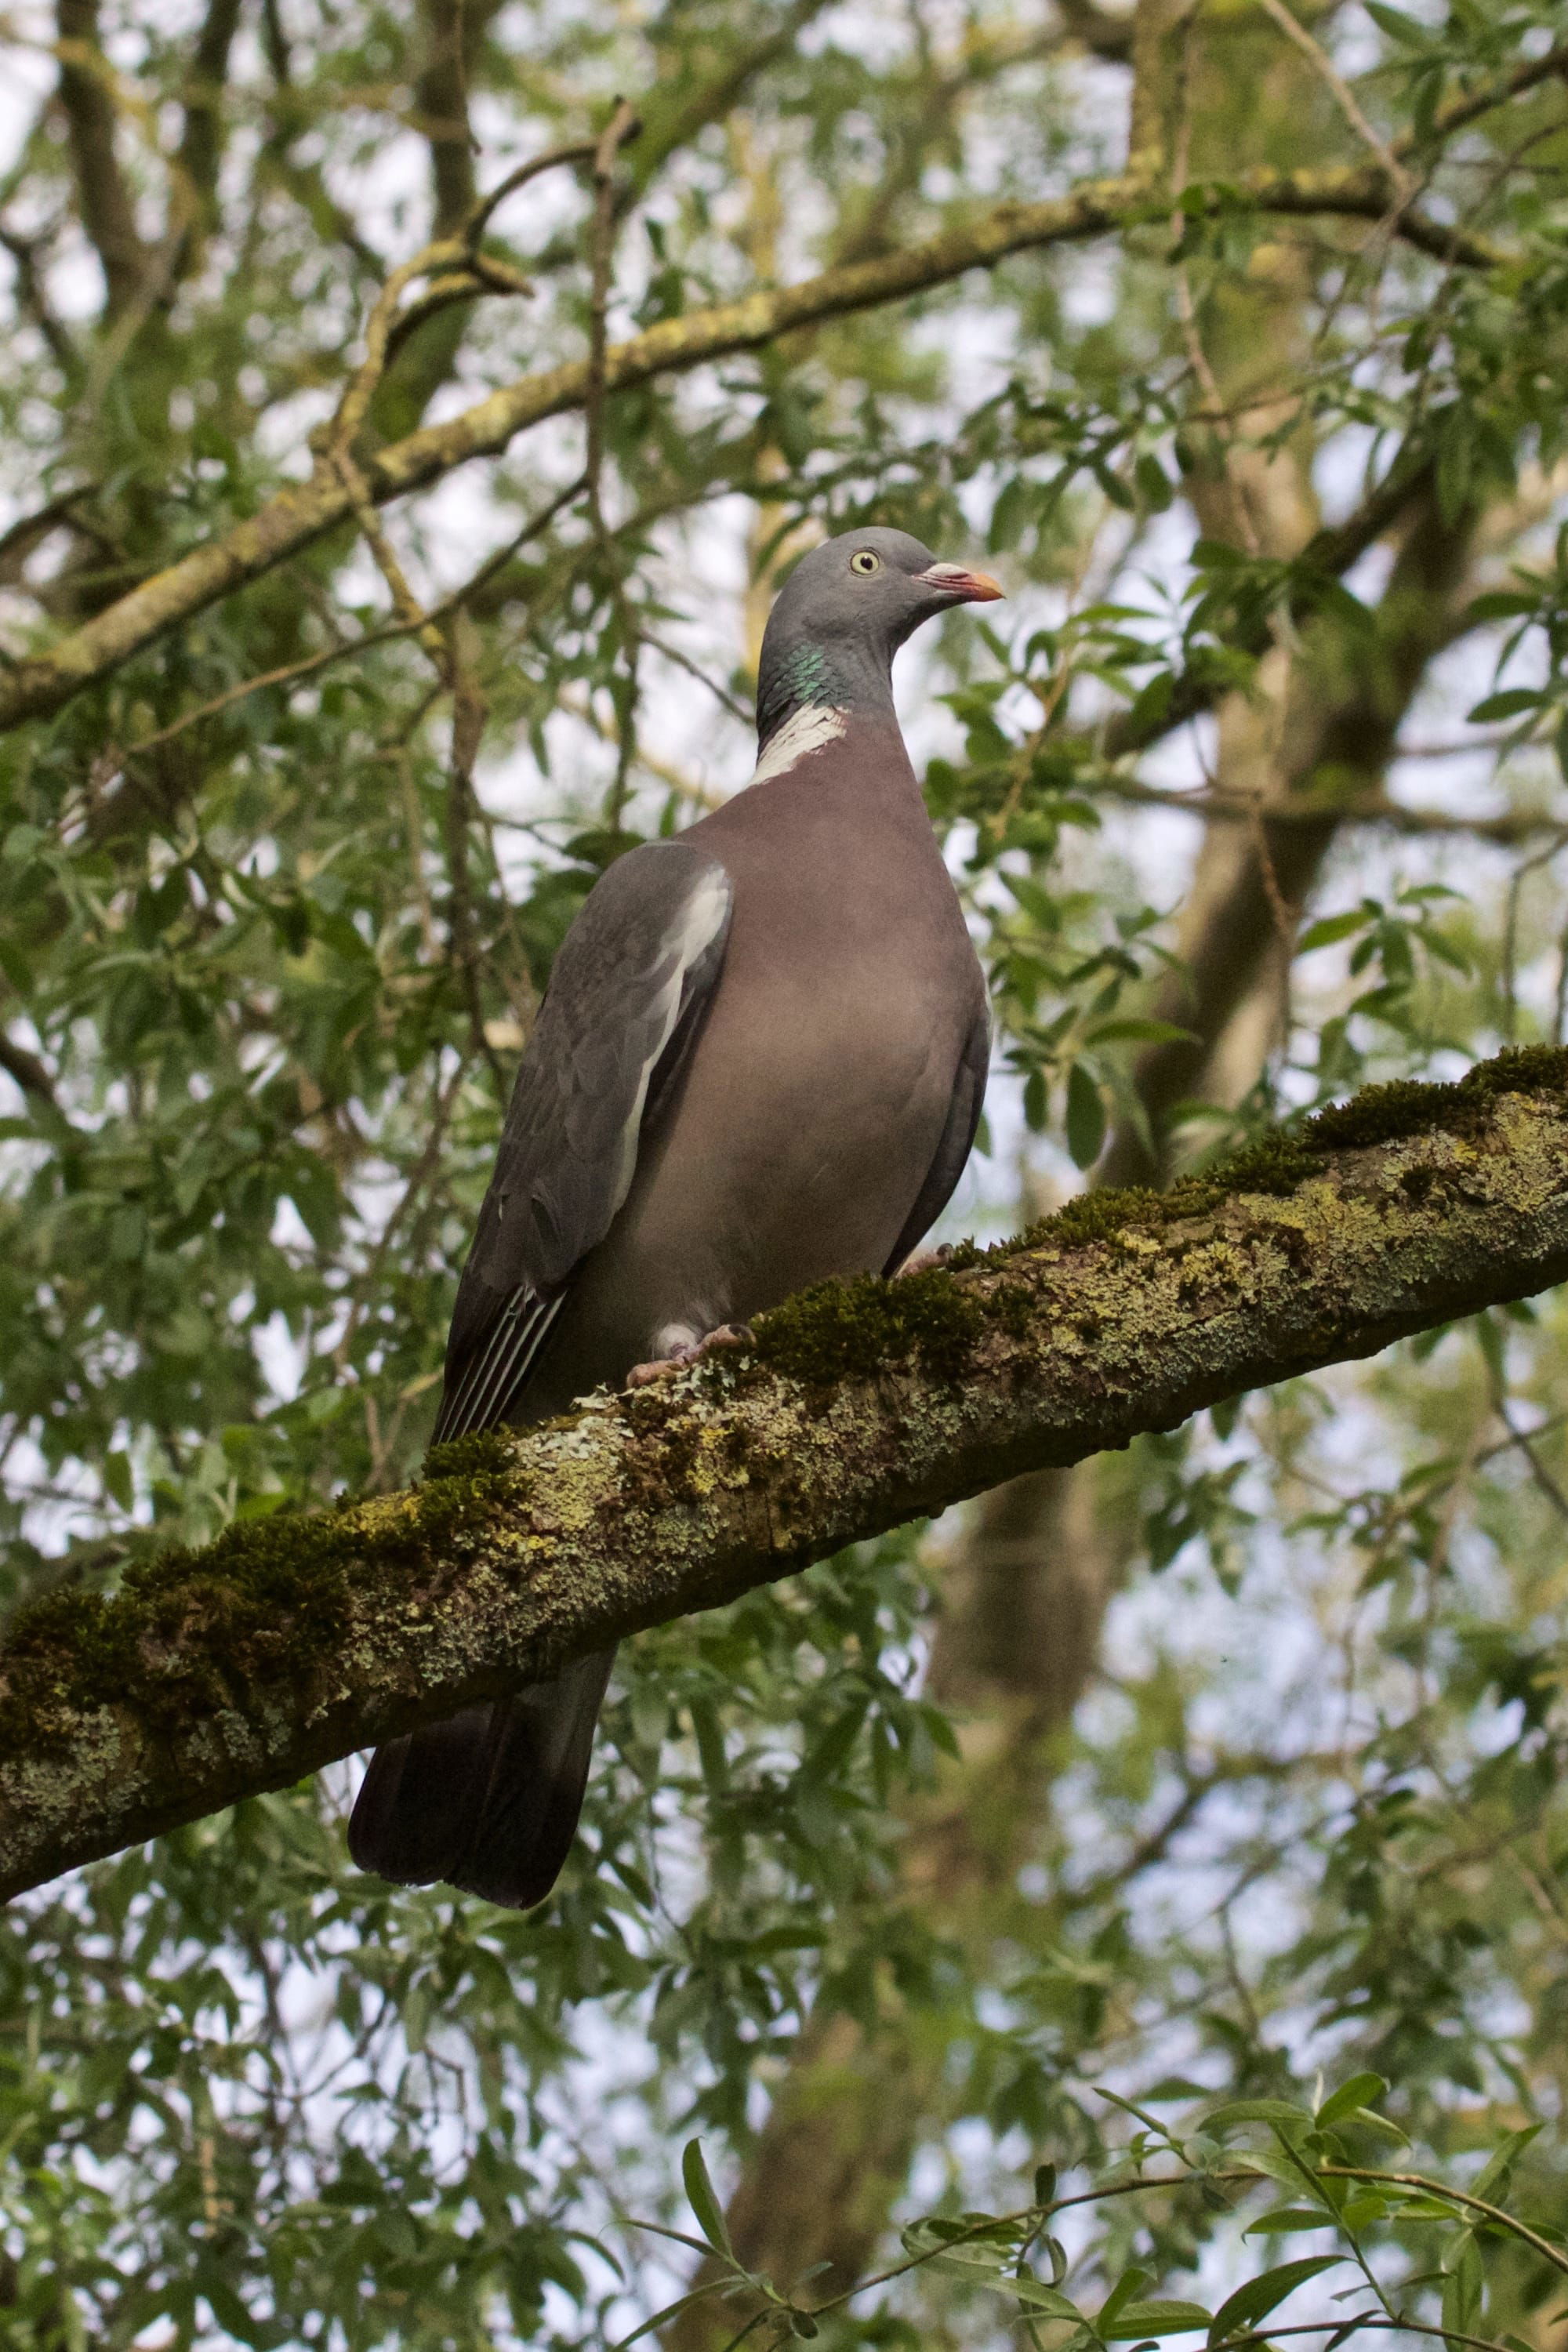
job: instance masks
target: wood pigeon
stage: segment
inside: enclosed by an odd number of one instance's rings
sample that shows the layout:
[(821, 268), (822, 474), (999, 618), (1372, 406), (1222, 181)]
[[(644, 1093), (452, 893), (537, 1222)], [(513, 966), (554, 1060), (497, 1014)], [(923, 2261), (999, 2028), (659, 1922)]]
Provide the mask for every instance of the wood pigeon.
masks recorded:
[[(643, 844), (607, 868), (566, 935), (525, 1054), (455, 1307), (436, 1438), (549, 1419), (596, 1387), (657, 1376), (735, 1338), (747, 1318), (825, 1277), (897, 1272), (948, 1202), (972, 1147), (985, 1084), (991, 1037), (984, 978), (900, 734), (890, 689), (891, 657), (918, 625), (953, 606), (1002, 594), (988, 575), (942, 562), (903, 531), (872, 527), (828, 540), (802, 559), (773, 604), (760, 656), (757, 766), (747, 788), (676, 838)], [(374, 1754), (349, 1825), (351, 1853), (361, 1866), (404, 1884), (442, 1881), (521, 1910), (549, 1894), (574, 1839), (613, 1651), (579, 1658), (556, 1677), (387, 1743)]]

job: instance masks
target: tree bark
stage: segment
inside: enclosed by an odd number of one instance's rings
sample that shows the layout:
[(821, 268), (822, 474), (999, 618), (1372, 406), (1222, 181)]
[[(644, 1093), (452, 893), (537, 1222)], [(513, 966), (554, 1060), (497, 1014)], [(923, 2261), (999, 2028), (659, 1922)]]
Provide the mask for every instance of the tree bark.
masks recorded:
[(752, 1357), (614, 1399), (601, 1393), (559, 1423), (445, 1449), (426, 1486), (321, 1515), (246, 1523), (199, 1554), (171, 1555), (132, 1571), (116, 1598), (58, 1592), (22, 1614), (0, 1659), (0, 1895), (299, 1776), (333, 1759), (555, 1672), (570, 1658), (694, 1609), (711, 1607), (861, 1539), (1036, 1469), (1066, 1465), (1246, 1391), (1376, 1350), (1399, 1337), (1542, 1289), (1568, 1276), (1568, 1053), (1538, 1049), (1479, 1066), (1460, 1087), (1379, 1088), (1165, 1197), (1095, 1195), (955, 1273), (823, 1286), (762, 1318)]
[(112, 73), (100, 46), (97, 0), (58, 0), (59, 104), (64, 112), (82, 224), (100, 263), (105, 287), (104, 318), (111, 322), (132, 303), (141, 289), (149, 257), (137, 229), (132, 197), (116, 152), (117, 112)]

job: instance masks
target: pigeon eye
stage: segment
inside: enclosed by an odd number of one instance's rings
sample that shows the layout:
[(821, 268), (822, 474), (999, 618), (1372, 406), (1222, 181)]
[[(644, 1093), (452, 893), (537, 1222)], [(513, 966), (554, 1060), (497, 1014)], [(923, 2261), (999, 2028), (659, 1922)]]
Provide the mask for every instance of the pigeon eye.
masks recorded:
[(850, 559), (850, 569), (861, 576), (869, 576), (882, 569), (880, 558), (866, 548), (855, 552)]

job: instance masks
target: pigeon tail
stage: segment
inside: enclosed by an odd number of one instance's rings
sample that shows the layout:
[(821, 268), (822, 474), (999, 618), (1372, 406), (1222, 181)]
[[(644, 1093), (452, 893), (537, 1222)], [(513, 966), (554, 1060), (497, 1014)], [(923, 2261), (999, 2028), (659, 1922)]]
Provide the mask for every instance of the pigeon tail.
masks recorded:
[(357, 1866), (400, 1884), (425, 1885), (439, 1880), (511, 1909), (527, 1910), (549, 1895), (570, 1849), (583, 1805), (596, 1723), (615, 1655), (614, 1649), (579, 1658), (554, 1678), (389, 1742), (375, 1751), (348, 1825), (351, 1854)]

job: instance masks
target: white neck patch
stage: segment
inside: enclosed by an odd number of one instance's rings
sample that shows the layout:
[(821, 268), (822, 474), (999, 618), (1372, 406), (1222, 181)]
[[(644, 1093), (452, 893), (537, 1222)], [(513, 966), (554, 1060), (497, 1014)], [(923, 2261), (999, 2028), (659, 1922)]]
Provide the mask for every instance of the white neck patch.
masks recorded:
[(777, 730), (760, 756), (751, 783), (755, 784), (776, 779), (793, 769), (803, 759), (844, 736), (847, 717), (844, 710), (826, 706), (808, 704), (796, 709)]

